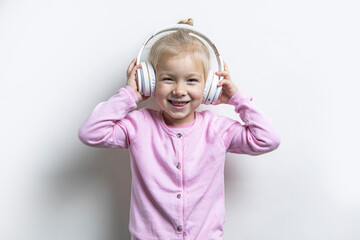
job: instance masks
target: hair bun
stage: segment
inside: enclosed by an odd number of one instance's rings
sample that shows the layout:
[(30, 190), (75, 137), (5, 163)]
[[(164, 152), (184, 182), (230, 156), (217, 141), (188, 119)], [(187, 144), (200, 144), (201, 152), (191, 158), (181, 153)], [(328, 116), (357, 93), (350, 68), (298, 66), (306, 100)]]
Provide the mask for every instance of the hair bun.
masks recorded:
[(193, 26), (194, 21), (192, 20), (194, 19), (190, 18), (187, 20), (182, 20), (177, 23), (180, 24), (187, 24)]

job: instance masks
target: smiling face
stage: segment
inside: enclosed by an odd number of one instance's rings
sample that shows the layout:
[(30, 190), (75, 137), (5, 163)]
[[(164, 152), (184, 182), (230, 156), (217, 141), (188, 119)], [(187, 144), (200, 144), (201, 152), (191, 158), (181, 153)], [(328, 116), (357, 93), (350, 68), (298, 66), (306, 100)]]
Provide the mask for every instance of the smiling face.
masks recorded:
[(195, 109), (201, 104), (205, 85), (204, 70), (198, 68), (191, 56), (184, 54), (183, 55), (170, 57), (160, 63), (156, 71), (156, 81), (155, 98), (158, 104), (163, 111), (163, 116), (167, 125), (176, 126), (182, 126), (192, 122), (195, 117)]

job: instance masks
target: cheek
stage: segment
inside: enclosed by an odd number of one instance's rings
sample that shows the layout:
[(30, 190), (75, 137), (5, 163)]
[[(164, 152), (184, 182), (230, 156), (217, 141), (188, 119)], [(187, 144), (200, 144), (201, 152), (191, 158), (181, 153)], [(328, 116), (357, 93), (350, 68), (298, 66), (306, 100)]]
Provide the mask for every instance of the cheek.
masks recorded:
[(166, 97), (169, 93), (169, 91), (168, 87), (167, 87), (163, 84), (156, 84), (155, 91), (155, 98), (157, 98), (157, 99)]
[(204, 92), (204, 87), (201, 87), (194, 89), (193, 93), (195, 95), (193, 96), (202, 97)]

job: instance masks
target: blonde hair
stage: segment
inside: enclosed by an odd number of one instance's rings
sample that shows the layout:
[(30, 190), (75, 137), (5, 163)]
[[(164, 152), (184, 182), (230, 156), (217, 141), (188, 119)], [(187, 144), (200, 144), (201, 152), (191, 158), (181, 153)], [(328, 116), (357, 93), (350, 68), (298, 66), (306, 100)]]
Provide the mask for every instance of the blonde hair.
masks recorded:
[[(203, 70), (205, 82), (210, 68), (210, 56), (209, 51), (205, 44), (201, 40), (196, 37), (191, 35), (183, 29), (179, 29), (172, 33), (166, 35), (162, 37), (155, 42), (151, 48), (149, 56), (149, 60), (156, 71), (161, 62), (171, 57), (187, 54), (192, 57), (193, 62), (195, 63), (197, 68)], [(193, 19), (189, 18), (188, 20), (182, 20), (177, 23), (181, 24), (187, 24), (193, 26)]]

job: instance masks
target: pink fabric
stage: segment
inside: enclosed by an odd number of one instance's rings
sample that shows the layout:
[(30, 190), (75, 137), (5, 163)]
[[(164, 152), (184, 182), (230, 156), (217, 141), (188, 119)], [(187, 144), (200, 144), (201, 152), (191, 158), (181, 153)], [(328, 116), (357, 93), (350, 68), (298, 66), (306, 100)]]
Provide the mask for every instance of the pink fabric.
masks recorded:
[(170, 126), (168, 127), (175, 128), (185, 128), (190, 127), (195, 123), (195, 119), (194, 121), (183, 126)]
[(217, 240), (222, 239), (225, 216), (224, 189), (224, 167), (226, 152), (256, 155), (272, 151), (278, 147), (280, 140), (269, 118), (261, 113), (253, 104), (251, 98), (245, 98), (239, 91), (230, 99), (229, 104), (235, 106), (235, 110), (246, 125), (242, 125), (237, 121), (215, 114), (210, 111), (196, 112), (196, 118), (192, 126), (184, 128), (171, 128), (166, 125), (162, 116), (162, 111), (143, 109), (135, 111), (137, 98), (135, 93), (131, 88), (127, 87), (121, 89), (106, 102), (99, 103), (79, 130), (79, 137), (85, 144), (97, 147), (118, 148), (129, 148), (132, 175), (131, 194), (130, 219), (129, 228), (133, 239), (149, 240), (162, 239), (166, 240), (181, 239)]

